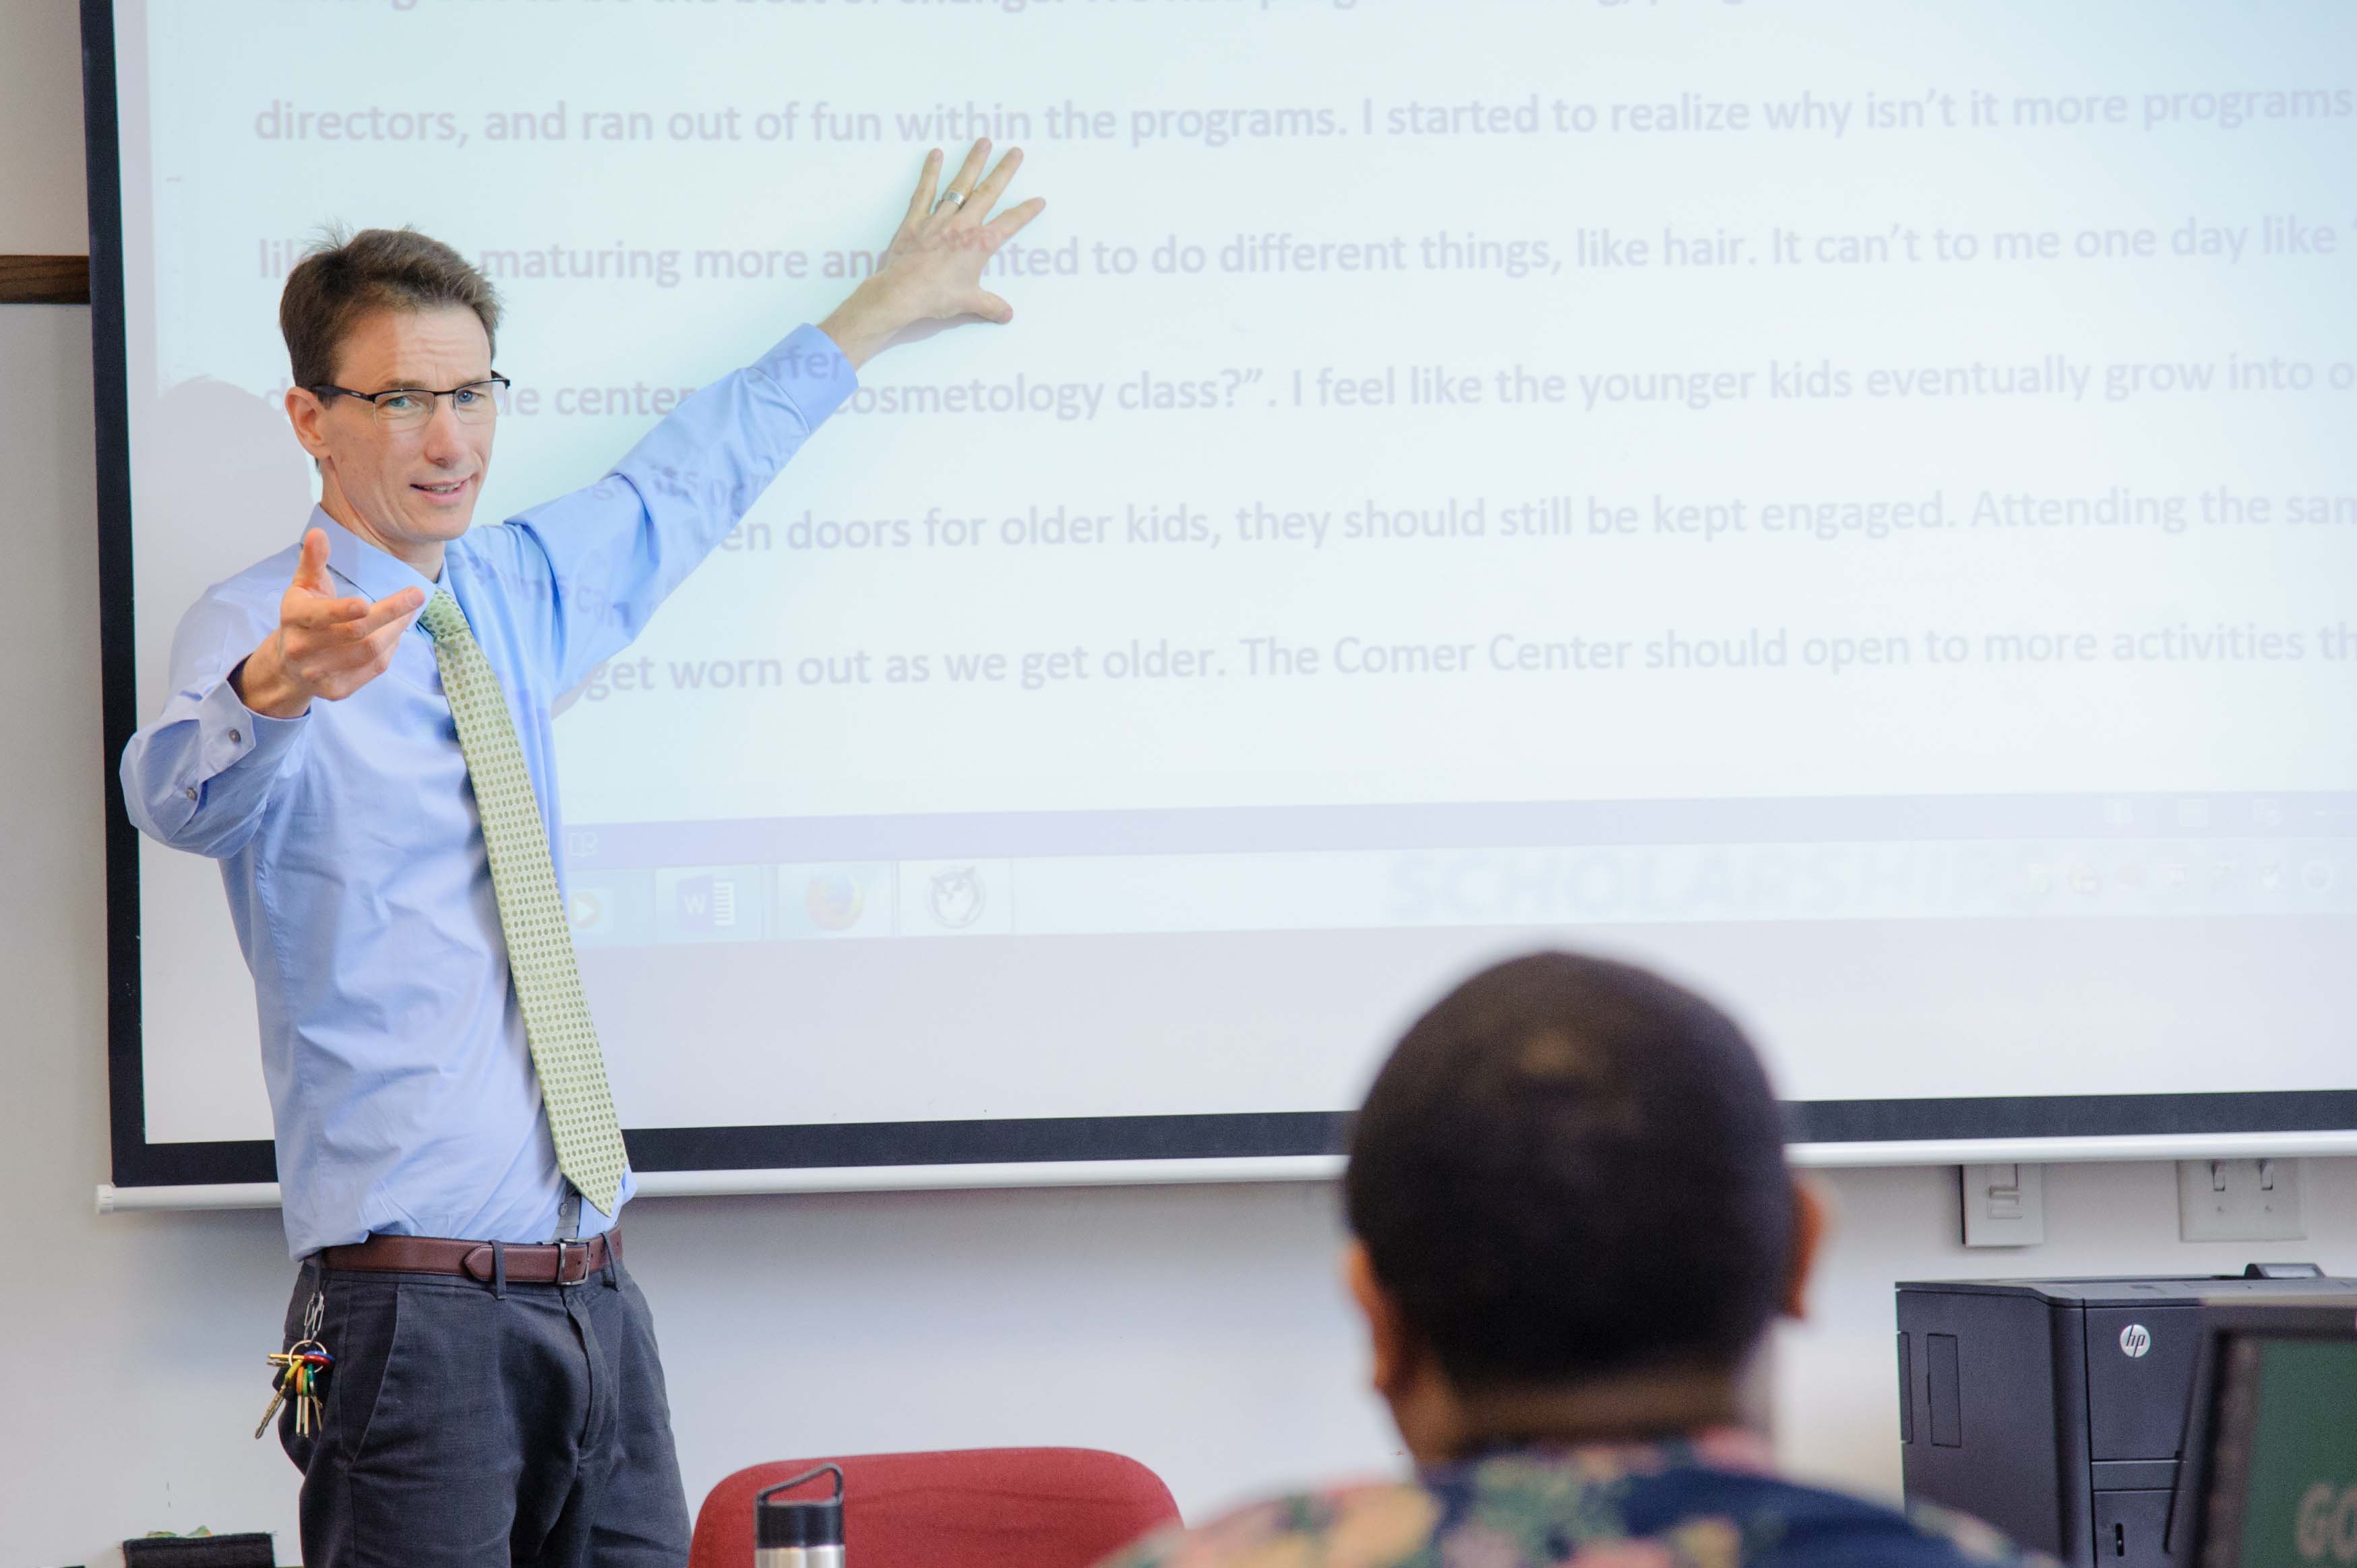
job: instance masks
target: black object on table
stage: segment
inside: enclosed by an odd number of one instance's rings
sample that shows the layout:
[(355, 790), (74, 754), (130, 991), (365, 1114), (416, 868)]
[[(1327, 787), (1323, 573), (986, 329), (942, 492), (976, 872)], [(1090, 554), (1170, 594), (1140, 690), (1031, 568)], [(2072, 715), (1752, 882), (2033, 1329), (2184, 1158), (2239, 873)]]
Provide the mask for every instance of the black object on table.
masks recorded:
[(124, 1568), (275, 1568), (274, 1537), (267, 1531), (194, 1537), (148, 1537), (123, 1541)]

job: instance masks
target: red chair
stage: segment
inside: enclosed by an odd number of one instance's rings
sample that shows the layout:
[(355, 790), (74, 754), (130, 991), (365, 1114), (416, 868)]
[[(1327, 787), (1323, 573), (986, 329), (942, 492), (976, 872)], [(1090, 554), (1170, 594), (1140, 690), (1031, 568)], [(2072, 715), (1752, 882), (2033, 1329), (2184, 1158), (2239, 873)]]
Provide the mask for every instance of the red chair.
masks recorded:
[[(1113, 1453), (1076, 1448), (1010, 1448), (862, 1455), (835, 1459), (845, 1472), (846, 1568), (1091, 1568), (1111, 1553), (1157, 1527), (1178, 1522), (1179, 1513), (1163, 1481), (1143, 1464)], [(806, 1459), (763, 1464), (731, 1474), (714, 1487), (698, 1511), (689, 1568), (751, 1568), (755, 1494), (828, 1460)]]

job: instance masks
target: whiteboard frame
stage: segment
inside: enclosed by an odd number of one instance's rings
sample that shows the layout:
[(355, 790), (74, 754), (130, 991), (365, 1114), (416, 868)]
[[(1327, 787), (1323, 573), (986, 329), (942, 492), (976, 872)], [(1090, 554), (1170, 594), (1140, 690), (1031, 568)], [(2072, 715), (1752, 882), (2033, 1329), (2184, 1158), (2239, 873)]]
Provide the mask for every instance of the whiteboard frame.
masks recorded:
[[(112, 1181), (98, 1190), (101, 1209), (266, 1207), (276, 1203), (274, 1153), (268, 1140), (152, 1144), (145, 1135), (138, 842), (113, 765), (137, 726), (121, 152), (113, 0), (81, 0), (99, 536), (99, 595), (103, 712)], [(1329, 1179), (1338, 1169), (1349, 1119), (1341, 1111), (1215, 1116), (1155, 1116), (785, 1127), (645, 1129), (630, 1133), (632, 1163), (648, 1195)], [(1787, 1105), (1795, 1164), (1825, 1166), (2357, 1153), (2357, 1086), (2348, 1089), (2241, 1093), (1803, 1102)]]
[[(1046, 1188), (1077, 1186), (1205, 1185), (1338, 1181), (1345, 1162), (1340, 1155), (1238, 1160), (1123, 1161), (900, 1166), (857, 1169), (662, 1172), (641, 1175), (638, 1198), (977, 1189)], [(2083, 1163), (2225, 1158), (2287, 1158), (2357, 1156), (2357, 1132), (2261, 1134), (1836, 1144), (1788, 1145), (1787, 1157), (1795, 1167), (1815, 1169), (1923, 1166), (1995, 1163)], [(273, 1208), (281, 1203), (275, 1182), (145, 1187), (100, 1184), (95, 1192), (98, 1213)]]

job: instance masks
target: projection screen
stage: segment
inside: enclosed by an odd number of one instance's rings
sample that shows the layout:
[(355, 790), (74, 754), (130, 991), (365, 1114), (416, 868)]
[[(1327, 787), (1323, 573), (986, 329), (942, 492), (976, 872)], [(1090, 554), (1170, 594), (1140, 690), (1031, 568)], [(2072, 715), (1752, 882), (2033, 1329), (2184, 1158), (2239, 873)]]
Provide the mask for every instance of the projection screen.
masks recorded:
[[(1649, 962), (1720, 999), (1755, 1032), (1810, 1149), (2036, 1149), (2022, 1140), (2266, 1138), (2337, 1148), (2357, 1102), (2357, 14), (2342, 4), (1470, 0), (91, 0), (87, 5), (110, 756), (162, 702), (172, 628), (201, 589), (294, 541), (317, 489), (286, 424), (278, 291), (323, 226), (418, 226), (474, 260), (506, 299), (496, 368), (512, 379), (478, 527), (594, 480), (683, 397), (822, 316), (875, 264), (930, 146), (1017, 145), (1047, 212), (989, 267), (1017, 317), (895, 347), (635, 644), (565, 700), (558, 724), (568, 909), (639, 1168), (682, 1173), (1092, 1171), (1329, 1156), (1382, 1050), (1422, 1004), (1489, 957), (1559, 943)], [(212, 864), (136, 839), (116, 804), (111, 832), (116, 1183), (135, 1187), (272, 1179), (252, 991)]]

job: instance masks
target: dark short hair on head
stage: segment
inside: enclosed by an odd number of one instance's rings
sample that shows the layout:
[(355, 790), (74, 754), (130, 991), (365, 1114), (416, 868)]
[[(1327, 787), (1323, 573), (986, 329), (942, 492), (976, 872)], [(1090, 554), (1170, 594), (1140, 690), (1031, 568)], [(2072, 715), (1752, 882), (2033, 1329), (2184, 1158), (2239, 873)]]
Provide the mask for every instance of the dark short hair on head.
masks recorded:
[(423, 310), (457, 306), (473, 310), (494, 344), (501, 307), (492, 285), (452, 247), (407, 227), (399, 230), (368, 229), (350, 235), (333, 229), (290, 271), (281, 299), (280, 318), (296, 386), (317, 387), (333, 383), (341, 345), (361, 317), (381, 309)]
[(1734, 1021), (1693, 993), (1629, 964), (1544, 951), (1503, 962), (1463, 983), (1411, 1026), (1379, 1073), (1352, 1131), (1345, 1187), (1349, 1221), (1405, 1319), (1461, 1389), (1567, 1383), (1611, 1372), (1687, 1366), (1732, 1370), (1744, 1361), (1781, 1306), (1793, 1248), (1794, 1211), (1778, 1107), (1758, 1057)]

